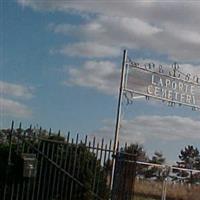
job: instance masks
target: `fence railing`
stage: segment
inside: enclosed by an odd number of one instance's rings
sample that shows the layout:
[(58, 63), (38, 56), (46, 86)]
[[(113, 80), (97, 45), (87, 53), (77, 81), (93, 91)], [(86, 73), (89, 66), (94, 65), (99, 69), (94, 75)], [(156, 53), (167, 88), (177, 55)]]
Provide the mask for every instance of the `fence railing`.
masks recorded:
[[(174, 200), (178, 199), (189, 200), (187, 199), (197, 200), (200, 189), (200, 170), (178, 168), (174, 166), (151, 163), (144, 159), (138, 156), (137, 152), (133, 152), (127, 151), (127, 145), (117, 148), (117, 152), (113, 152), (112, 140), (107, 143), (102, 139), (99, 143), (95, 138), (91, 139), (86, 138), (82, 138), (77, 134), (74, 138), (69, 132), (64, 139), (60, 132), (53, 134), (50, 129), (48, 132), (41, 129), (34, 129), (30, 128), (23, 130), (21, 125), (16, 130), (13, 126), (7, 131), (6, 136), (7, 139), (2, 142), (0, 152), (1, 163), (0, 164), (0, 195), (2, 200), (71, 200), (110, 199), (115, 200), (132, 200), (159, 199), (163, 200), (168, 199)], [(110, 189), (112, 177), (112, 168), (113, 158), (116, 162), (112, 192)], [(195, 178), (195, 184), (188, 183), (188, 176)], [(181, 173), (182, 176), (177, 176), (177, 172)]]
[(9, 199), (30, 199), (32, 200), (49, 199), (108, 199), (110, 195), (110, 177), (112, 162), (112, 143), (104, 144), (104, 139), (100, 143), (95, 140), (89, 141), (87, 136), (82, 140), (80, 139), (78, 133), (75, 139), (70, 137), (70, 133), (64, 138), (58, 133), (57, 135), (53, 134), (49, 130), (48, 134), (44, 134), (41, 129), (37, 131), (31, 129), (23, 130), (21, 127), (15, 130), (11, 129), (8, 135), (10, 145), (7, 147), (10, 149), (8, 157), (8, 165), (5, 176), (0, 177), (0, 192), (4, 200)]

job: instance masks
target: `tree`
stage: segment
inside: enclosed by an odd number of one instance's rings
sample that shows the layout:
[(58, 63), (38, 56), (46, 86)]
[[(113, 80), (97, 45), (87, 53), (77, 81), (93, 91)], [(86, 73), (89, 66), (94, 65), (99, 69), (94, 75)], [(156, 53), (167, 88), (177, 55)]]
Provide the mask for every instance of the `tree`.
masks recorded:
[[(148, 178), (154, 178), (158, 180), (162, 180), (163, 176), (162, 175), (162, 169), (157, 167), (151, 166), (153, 167), (148, 168), (150, 169), (145, 172), (145, 177)], [(155, 151), (153, 156), (152, 157), (149, 161), (150, 163), (162, 165), (165, 164), (166, 159), (163, 156), (162, 152)]]
[(116, 155), (116, 166), (114, 184), (114, 192), (116, 196), (113, 198), (118, 200), (127, 199), (131, 199), (134, 195), (134, 185), (136, 176), (143, 176), (145, 167), (144, 165), (137, 164), (136, 161), (145, 161), (149, 160), (144, 149), (143, 146), (140, 145), (136, 143), (137, 144), (129, 144), (131, 145), (124, 147), (126, 148), (121, 148), (120, 152)]
[[(191, 145), (187, 145), (183, 150), (181, 150), (179, 157), (180, 161), (177, 162), (177, 167), (181, 168), (194, 169), (200, 169), (200, 157), (199, 150)], [(196, 178), (197, 174), (194, 174), (191, 170), (190, 172), (178, 170), (174, 170), (175, 174), (176, 172), (177, 179), (181, 178), (182, 179), (189, 183), (193, 183), (197, 182)]]
[(123, 153), (126, 154), (126, 157), (130, 157), (127, 155), (129, 155), (133, 156), (136, 160), (141, 161), (146, 161), (147, 159), (146, 153), (142, 145), (141, 145), (137, 143), (133, 144), (130, 144), (129, 146), (122, 149), (121, 152), (125, 152)]
[[(19, 129), (15, 131), (16, 137), (20, 135), (25, 138), (16, 142), (13, 139), (12, 150), (12, 166), (8, 170), (8, 157), (9, 147), (8, 143), (0, 144), (0, 194), (4, 189), (5, 182), (9, 190), (7, 190), (10, 195), (13, 183), (20, 186), (24, 183), (30, 185), (27, 187), (21, 187), (19, 188), (25, 188), (24, 193), (25, 196), (29, 189), (29, 193), (38, 193), (40, 197), (45, 193), (47, 199), (59, 199), (63, 198), (69, 199), (69, 195), (72, 200), (80, 200), (78, 199), (86, 200), (95, 199), (93, 192), (103, 199), (108, 199), (110, 194), (108, 193), (110, 192), (107, 184), (107, 175), (101, 161), (96, 157), (98, 156), (86, 146), (81, 143), (66, 142), (64, 137), (59, 134), (51, 133), (53, 134), (45, 134), (46, 131), (40, 130), (38, 135), (36, 134), (30, 129), (23, 130)], [(23, 170), (24, 163), (22, 159), (22, 153), (32, 153), (37, 154), (37, 177), (29, 179), (23, 176)], [(35, 195), (33, 199), (37, 199), (37, 195)], [(34, 185), (34, 181), (37, 186), (35, 189)], [(37, 136), (43, 139), (38, 140)], [(16, 196), (15, 192), (13, 195)], [(4, 172), (8, 171), (8, 173)]]

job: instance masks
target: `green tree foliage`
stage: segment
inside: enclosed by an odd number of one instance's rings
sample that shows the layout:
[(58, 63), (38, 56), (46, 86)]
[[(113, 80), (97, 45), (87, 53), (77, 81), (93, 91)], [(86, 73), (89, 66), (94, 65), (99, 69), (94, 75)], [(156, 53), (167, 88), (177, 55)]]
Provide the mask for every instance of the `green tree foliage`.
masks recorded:
[[(180, 161), (178, 161), (176, 166), (180, 168), (195, 169), (200, 170), (200, 154), (198, 149), (191, 145), (187, 145), (183, 150), (181, 150), (179, 157)], [(198, 181), (199, 174), (196, 174), (191, 171), (190, 172), (186, 171), (174, 170), (174, 171), (176, 174), (176, 179), (182, 179), (186, 182), (190, 183), (194, 183)]]
[[(136, 161), (140, 161), (145, 162), (149, 160), (148, 156), (147, 156), (146, 152), (143, 147), (143, 146), (137, 143), (136, 144), (132, 144), (124, 149), (124, 153), (125, 153), (124, 155), (126, 160), (128, 161), (129, 160)], [(139, 176), (143, 176), (146, 170), (146, 166), (138, 164), (136, 164), (134, 169), (136, 174), (134, 175)], [(133, 163), (132, 164), (133, 166)]]
[(144, 149), (142, 146), (136, 143), (137, 144), (132, 144), (121, 149), (121, 151), (117, 154), (116, 159), (116, 165), (114, 191), (115, 194), (117, 199), (121, 200), (126, 199), (131, 199), (134, 195), (134, 185), (135, 177), (138, 176), (142, 176), (144, 175), (144, 171), (145, 169), (143, 165), (140, 165), (135, 162), (138, 161), (145, 161), (149, 160)]
[[(162, 180), (163, 176), (162, 178), (162, 169), (157, 167), (152, 166), (151, 168), (151, 165), (147, 171), (145, 171), (145, 178), (153, 178), (157, 180)], [(152, 157), (149, 161), (150, 163), (162, 165), (165, 164), (166, 159), (164, 157), (162, 153), (162, 152), (155, 151), (154, 155)]]
[(54, 157), (58, 156), (58, 162), (62, 167), (68, 173), (82, 184), (85, 186), (80, 186), (76, 181), (72, 181), (72, 179), (66, 176), (67, 180), (66, 183), (68, 184), (65, 187), (67, 192), (66, 196), (70, 197), (70, 191), (72, 184), (75, 190), (72, 195), (72, 200), (80, 200), (78, 199), (86, 200), (90, 200), (94, 199), (93, 193), (95, 193), (103, 199), (109, 199), (109, 189), (106, 183), (107, 179), (106, 174), (103, 167), (98, 159), (95, 154), (90, 151), (85, 145), (81, 144), (77, 145), (73, 144), (65, 144), (65, 150), (63, 151), (62, 147), (58, 144), (55, 148), (55, 152), (58, 152)]
[(125, 154), (125, 156), (130, 157), (130, 155), (136, 159), (138, 161), (146, 161), (147, 159), (146, 152), (143, 147), (143, 146), (137, 143), (133, 144), (131, 144), (128, 146), (122, 149), (122, 152), (126, 153)]
[(0, 162), (1, 160), (0, 165), (0, 177), (2, 177), (6, 174), (5, 173), (7, 167), (8, 157), (8, 152), (9, 148), (8, 145), (4, 144), (0, 144)]
[[(100, 160), (96, 157), (95, 151), (93, 152), (83, 144), (75, 144), (72, 142), (65, 142), (65, 138), (58, 134), (52, 133), (46, 135), (47, 131), (41, 129), (36, 131), (41, 139), (39, 141), (31, 129), (27, 129), (25, 130), (19, 129), (14, 131), (19, 133), (26, 139), (18, 141), (15, 136), (13, 136), (12, 145), (12, 165), (8, 173), (8, 156), (9, 148), (8, 143), (4, 144), (0, 144), (0, 187), (3, 187), (6, 179), (8, 184), (8, 176), (11, 183), (21, 184), (26, 178), (23, 177), (23, 166), (22, 153), (33, 153), (37, 154), (38, 165), (37, 176), (35, 179), (37, 187), (40, 187), (40, 197), (45, 190), (45, 192), (49, 190), (51, 194), (50, 199), (58, 200), (62, 197), (67, 199), (71, 196), (71, 200), (90, 200), (94, 199), (94, 193), (106, 200), (109, 198), (109, 189), (107, 185), (107, 175), (105, 169)], [(60, 168), (67, 173), (63, 173), (54, 165), (52, 165), (50, 161), (52, 161), (61, 167)], [(39, 174), (41, 174), (40, 185), (39, 184)], [(39, 151), (35, 150), (38, 148)]]

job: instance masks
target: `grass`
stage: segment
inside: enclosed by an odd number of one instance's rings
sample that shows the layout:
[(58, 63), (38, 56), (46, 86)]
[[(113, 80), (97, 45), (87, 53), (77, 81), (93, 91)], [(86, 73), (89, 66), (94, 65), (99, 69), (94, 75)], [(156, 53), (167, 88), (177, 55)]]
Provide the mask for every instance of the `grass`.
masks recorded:
[[(173, 184), (169, 182), (167, 185), (167, 199), (170, 200), (199, 200), (200, 198), (200, 186), (195, 185), (191, 186), (190, 186), (186, 184), (183, 185), (179, 184)], [(162, 192), (162, 182), (153, 181), (143, 180), (137, 180), (135, 184), (135, 190), (136, 198), (133, 200), (155, 200), (160, 199)]]

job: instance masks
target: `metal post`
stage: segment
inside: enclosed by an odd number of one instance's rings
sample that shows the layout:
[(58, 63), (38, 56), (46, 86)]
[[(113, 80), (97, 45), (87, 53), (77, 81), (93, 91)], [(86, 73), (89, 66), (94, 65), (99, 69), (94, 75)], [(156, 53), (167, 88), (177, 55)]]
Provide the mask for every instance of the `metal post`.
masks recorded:
[(3, 200), (6, 200), (6, 196), (8, 193), (8, 183), (7, 183), (10, 178), (11, 161), (12, 147), (12, 137), (14, 125), (14, 121), (12, 121), (11, 128), (11, 130), (9, 132), (9, 146), (8, 159), (8, 163), (7, 163), (8, 165), (6, 170), (5, 183), (3, 189)]
[(165, 168), (162, 174), (163, 178), (162, 189), (162, 193), (161, 200), (166, 200), (167, 185), (168, 177), (171, 170), (172, 169), (168, 166), (165, 166)]
[(167, 184), (167, 179), (166, 177), (163, 181), (162, 188), (162, 193), (161, 200), (166, 200)]
[(14, 125), (14, 121), (12, 121), (11, 129), (9, 135), (9, 149), (8, 162), (8, 166), (12, 165), (11, 164), (11, 160), (12, 146), (12, 137)]
[[(121, 113), (121, 108), (123, 93), (124, 88), (125, 72), (127, 56), (127, 50), (124, 50), (123, 57), (121, 73), (121, 79), (119, 91), (118, 103), (117, 112), (116, 122), (115, 131), (114, 144), (113, 148), (113, 152), (114, 156), (116, 154), (119, 138), (120, 123)], [(113, 189), (114, 175), (115, 170), (115, 166), (116, 162), (114, 157), (113, 162), (112, 168), (111, 181), (111, 190)]]

